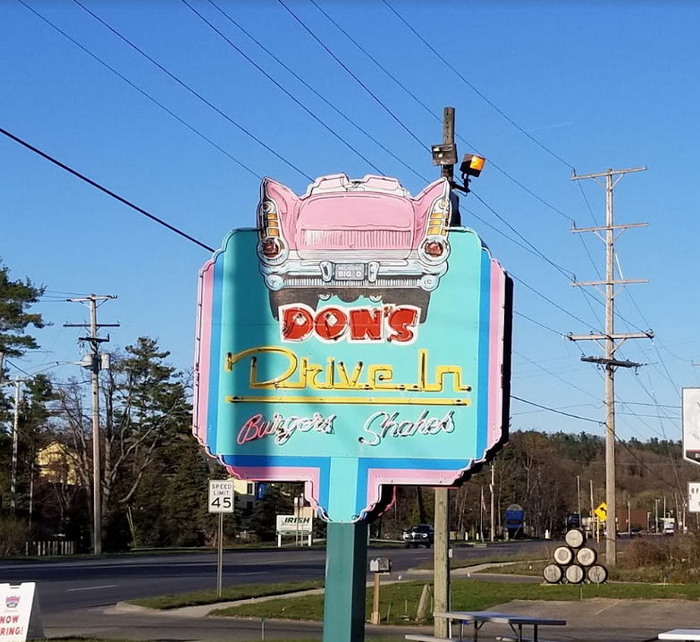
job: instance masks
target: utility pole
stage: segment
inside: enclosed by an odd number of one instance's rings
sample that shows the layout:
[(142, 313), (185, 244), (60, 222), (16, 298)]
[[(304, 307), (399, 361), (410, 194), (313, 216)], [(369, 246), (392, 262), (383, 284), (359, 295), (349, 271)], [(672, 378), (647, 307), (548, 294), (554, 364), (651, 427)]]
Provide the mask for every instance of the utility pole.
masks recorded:
[(64, 327), (86, 327), (90, 329), (90, 335), (86, 337), (80, 337), (80, 340), (88, 342), (91, 348), (91, 358), (88, 368), (91, 372), (92, 404), (92, 416), (93, 490), (92, 494), (93, 504), (93, 553), (100, 556), (102, 552), (101, 513), (101, 478), (100, 455), (99, 404), (99, 373), (102, 367), (99, 349), (100, 343), (109, 341), (109, 337), (103, 338), (98, 336), (99, 329), (103, 327), (118, 327), (120, 324), (98, 324), (97, 319), (97, 308), (98, 302), (118, 298), (114, 295), (100, 295), (90, 294), (90, 296), (66, 299), (70, 302), (88, 303), (90, 311), (90, 324), (64, 324)]
[[(449, 490), (445, 487), (435, 488), (434, 529), (434, 612), (446, 612), (450, 610), (450, 571), (449, 548)], [(447, 178), (452, 186), (454, 178), (454, 165), (457, 159), (455, 140), (455, 111), (453, 107), (445, 107), (443, 118), (443, 142), (442, 147), (444, 151), (446, 164), (440, 164), (441, 176)], [(442, 618), (434, 618), (434, 636), (441, 638), (449, 638), (449, 620)]]
[(615, 251), (614, 244), (617, 236), (629, 228), (647, 226), (647, 223), (615, 224), (613, 213), (613, 189), (625, 174), (646, 171), (646, 167), (617, 170), (609, 169), (603, 172), (580, 176), (576, 175), (572, 176), (572, 180), (594, 179), (600, 184), (603, 177), (606, 194), (606, 223), (602, 227), (572, 228), (573, 233), (593, 232), (604, 241), (606, 249), (606, 270), (605, 279), (601, 281), (573, 282), (574, 286), (605, 286), (604, 291), (606, 309), (605, 328), (604, 333), (600, 334), (577, 335), (569, 334), (568, 338), (573, 341), (594, 340), (604, 349), (604, 357), (581, 357), (582, 361), (595, 363), (603, 366), (605, 371), (606, 439), (606, 501), (607, 507), (606, 530), (606, 563), (610, 566), (614, 566), (617, 560), (616, 539), (616, 482), (615, 459), (615, 416), (614, 375), (618, 367), (638, 367), (644, 364), (616, 359), (615, 353), (627, 339), (653, 338), (653, 332), (621, 334), (614, 331), (614, 307), (616, 292), (616, 286), (634, 283), (647, 283), (646, 279), (615, 279)]
[[(435, 537), (434, 564), (434, 611), (450, 611), (449, 518), (449, 494), (447, 488), (436, 488), (434, 521)], [(431, 146), (433, 164), (440, 167), (440, 176), (447, 179), (451, 190), (459, 190), (468, 193), (470, 177), (478, 177), (484, 166), (485, 158), (470, 154), (465, 155), (459, 167), (463, 184), (456, 183), (454, 179), (454, 167), (457, 162), (457, 149), (455, 141), (455, 108), (445, 106), (443, 116), (443, 143)], [(434, 623), (435, 637), (449, 638), (449, 621), (443, 618), (435, 618)], [(449, 225), (461, 225), (457, 204), (455, 201)]]
[(10, 382), (15, 385), (13, 419), (12, 450), (10, 500), (11, 513), (14, 515), (16, 510), (16, 487), (18, 456), (18, 442), (19, 420), (19, 406), (21, 398), (21, 384), (27, 380), (16, 378)]
[(583, 523), (582, 521), (581, 502), (580, 475), (577, 475), (577, 500), (579, 519), (579, 523), (581, 527)]

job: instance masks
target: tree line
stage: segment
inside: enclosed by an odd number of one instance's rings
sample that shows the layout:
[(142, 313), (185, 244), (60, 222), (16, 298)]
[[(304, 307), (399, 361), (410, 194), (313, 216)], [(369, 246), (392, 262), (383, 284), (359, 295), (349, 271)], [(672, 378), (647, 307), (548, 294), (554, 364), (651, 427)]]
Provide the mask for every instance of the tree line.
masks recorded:
[[(154, 339), (145, 336), (111, 354), (111, 367), (100, 373), (100, 430), (103, 551), (116, 551), (135, 547), (206, 546), (215, 542), (216, 518), (207, 512), (208, 479), (227, 477), (223, 468), (204, 453), (192, 435), (191, 373), (179, 371), (168, 363), (169, 352)], [(0, 263), (0, 546), (0, 554), (21, 553), (27, 540), (65, 539), (76, 542), (80, 551), (91, 550), (92, 428), (88, 387), (79, 377), (60, 380), (45, 373), (20, 377), (23, 393), (16, 407), (14, 401), (15, 377), (10, 378), (9, 361), (39, 347), (33, 335), (46, 321), (32, 310), (44, 291), (29, 280), (11, 280), (9, 269)], [(535, 429), (513, 432), (503, 452), (459, 487), (450, 490), (451, 529), (461, 537), (490, 533), (491, 502), (495, 513), (494, 530), (500, 534), (505, 509), (517, 503), (525, 510), (528, 534), (538, 537), (563, 529), (567, 513), (581, 511), (585, 516), (604, 499), (605, 460), (603, 435), (564, 432), (547, 433)], [(693, 481), (697, 470), (683, 460), (679, 441), (653, 439), (644, 443), (634, 440), (617, 442), (617, 506), (654, 511), (662, 500), (668, 514), (682, 518), (688, 481)], [(246, 536), (263, 541), (274, 541), (276, 514), (291, 514), (301, 489), (299, 484), (267, 484), (265, 496), (250, 506), (237, 503), (233, 519), (226, 519), (226, 535), (229, 543)], [(411, 524), (432, 522), (433, 492), (425, 487), (397, 487), (393, 506), (370, 527), (374, 536), (393, 538)]]

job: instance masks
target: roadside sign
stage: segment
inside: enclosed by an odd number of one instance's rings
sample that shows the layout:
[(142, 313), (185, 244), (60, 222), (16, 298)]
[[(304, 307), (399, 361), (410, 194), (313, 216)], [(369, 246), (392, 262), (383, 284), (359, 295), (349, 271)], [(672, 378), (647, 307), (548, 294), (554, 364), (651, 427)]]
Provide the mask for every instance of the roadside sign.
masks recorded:
[(688, 508), (689, 512), (700, 513), (700, 483), (694, 482), (688, 482)]
[(213, 513), (234, 513), (234, 485), (233, 480), (210, 480), (209, 485), (208, 512)]
[(594, 508), (594, 514), (598, 517), (599, 521), (603, 522), (607, 521), (607, 505), (605, 502), (601, 502), (598, 507)]
[(311, 516), (305, 515), (300, 516), (290, 515), (277, 515), (276, 520), (276, 529), (278, 534), (311, 533), (313, 529), (313, 520)]
[(306, 501), (328, 522), (353, 523), (379, 515), (389, 506), (396, 485), (452, 486), (494, 455), (508, 441), (512, 280), (472, 229), (452, 225), (451, 185), (445, 178), (437, 179), (413, 198), (394, 178), (369, 175), (357, 181), (335, 173), (317, 178), (301, 196), (270, 178), (263, 179), (256, 228), (233, 229), (200, 272), (193, 432), (199, 442), (237, 478), (258, 482), (303, 482)]
[(682, 421), (683, 455), (685, 460), (700, 464), (700, 388), (684, 388), (682, 391)]
[(37, 585), (33, 582), (27, 582), (16, 585), (5, 583), (0, 584), (0, 642), (24, 642), (28, 639), (45, 638), (35, 589)]

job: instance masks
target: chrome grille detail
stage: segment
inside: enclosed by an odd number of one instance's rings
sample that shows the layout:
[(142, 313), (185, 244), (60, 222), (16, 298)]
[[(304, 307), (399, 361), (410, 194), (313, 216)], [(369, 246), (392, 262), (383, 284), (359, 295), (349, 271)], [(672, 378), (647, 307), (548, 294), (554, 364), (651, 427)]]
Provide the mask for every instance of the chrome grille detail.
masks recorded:
[(395, 230), (316, 230), (304, 229), (299, 240), (299, 247), (307, 250), (318, 249), (330, 250), (337, 249), (397, 249), (410, 248), (412, 240), (412, 233), (409, 229), (405, 231)]

